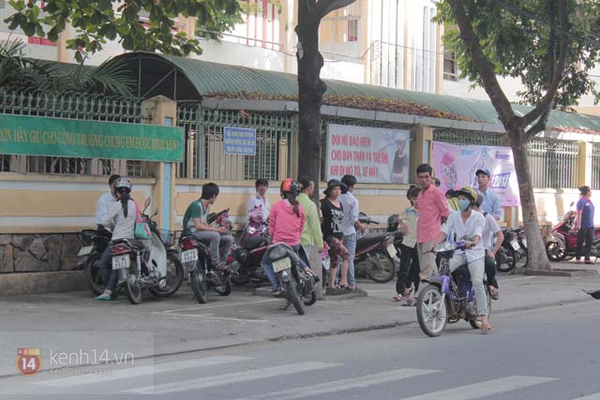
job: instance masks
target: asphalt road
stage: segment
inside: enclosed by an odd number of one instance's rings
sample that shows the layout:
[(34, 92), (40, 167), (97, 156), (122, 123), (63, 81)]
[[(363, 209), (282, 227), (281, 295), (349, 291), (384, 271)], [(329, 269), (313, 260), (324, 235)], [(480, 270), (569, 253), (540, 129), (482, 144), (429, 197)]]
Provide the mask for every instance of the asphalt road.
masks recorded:
[(574, 304), (543, 308), (536, 311), (508, 312), (492, 317), (493, 333), (485, 335), (462, 322), (452, 325), (438, 338), (427, 338), (415, 324), (369, 332), (242, 346), (161, 357), (154, 362), (142, 360), (126, 367), (110, 365), (111, 374), (64, 375), (56, 376), (45, 370), (33, 377), (14, 377), (0, 378), (0, 393), (9, 395), (0, 398), (21, 398), (27, 394), (39, 394), (31, 398), (58, 399), (69, 393), (79, 398), (115, 398), (241, 399), (410, 399), (558, 399), (600, 399), (598, 324), (600, 320), (600, 302), (584, 302)]

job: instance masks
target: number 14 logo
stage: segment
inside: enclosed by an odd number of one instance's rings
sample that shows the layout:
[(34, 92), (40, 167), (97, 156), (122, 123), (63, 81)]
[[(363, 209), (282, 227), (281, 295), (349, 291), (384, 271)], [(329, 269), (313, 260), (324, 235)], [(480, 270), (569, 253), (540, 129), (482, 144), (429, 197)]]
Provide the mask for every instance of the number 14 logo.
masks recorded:
[(40, 354), (40, 349), (34, 348), (18, 348), (18, 354), (16, 360), (16, 368), (22, 375), (27, 376), (32, 376), (36, 374), (40, 371), (42, 364), (42, 360)]

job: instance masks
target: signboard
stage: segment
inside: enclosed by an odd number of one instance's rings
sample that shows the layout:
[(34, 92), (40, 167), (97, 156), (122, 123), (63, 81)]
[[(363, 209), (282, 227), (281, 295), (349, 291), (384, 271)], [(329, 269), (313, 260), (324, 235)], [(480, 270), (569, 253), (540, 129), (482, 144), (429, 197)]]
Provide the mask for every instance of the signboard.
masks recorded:
[(520, 206), (517, 178), (514, 167), (513, 153), (509, 147), (477, 146), (478, 145), (461, 146), (440, 142), (433, 142), (434, 158), (434, 176), (440, 179), (442, 191), (459, 189), (464, 186), (478, 186), (475, 172), (479, 169), (488, 170), (490, 174), (490, 185), (493, 190), (500, 198), (502, 206)]
[(250, 155), (254, 156), (256, 153), (256, 129), (233, 127), (224, 127), (224, 150), (225, 154), (236, 155)]
[(406, 130), (399, 130), (382, 128), (329, 124), (327, 134), (326, 179), (339, 178), (346, 174), (354, 174), (360, 183), (408, 183), (410, 174), (409, 169), (409, 162), (410, 132)]
[(66, 157), (120, 159), (172, 162), (183, 162), (183, 129), (175, 127), (105, 122), (10, 115), (0, 115), (0, 154), (15, 154)]

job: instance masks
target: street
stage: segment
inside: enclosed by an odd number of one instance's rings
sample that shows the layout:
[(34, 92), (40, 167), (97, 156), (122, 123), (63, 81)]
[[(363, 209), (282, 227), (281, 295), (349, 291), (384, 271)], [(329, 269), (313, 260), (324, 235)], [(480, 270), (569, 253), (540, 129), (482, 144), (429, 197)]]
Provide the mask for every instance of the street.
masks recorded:
[(17, 396), (24, 394), (46, 394), (43, 398), (57, 398), (69, 394), (101, 399), (108, 395), (119, 395), (129, 398), (146, 398), (151, 395), (163, 398), (202, 399), (373, 399), (551, 399), (600, 399), (600, 382), (597, 378), (600, 353), (597, 344), (597, 325), (600, 318), (600, 309), (594, 301), (527, 311), (505, 313), (492, 318), (494, 332), (485, 336), (463, 321), (451, 326), (438, 338), (427, 338), (415, 324), (375, 331), (303, 340), (291, 340), (160, 357), (156, 359), (154, 367), (149, 359), (128, 368), (117, 367), (111, 375), (55, 376), (43, 372), (31, 378), (16, 376), (3, 378), (0, 385), (2, 393)]

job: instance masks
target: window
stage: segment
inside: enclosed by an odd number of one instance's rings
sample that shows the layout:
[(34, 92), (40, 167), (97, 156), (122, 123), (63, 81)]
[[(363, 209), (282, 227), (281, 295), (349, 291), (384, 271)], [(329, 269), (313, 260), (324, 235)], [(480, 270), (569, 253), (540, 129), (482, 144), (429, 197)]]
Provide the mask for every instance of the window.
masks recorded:
[(455, 59), (455, 53), (450, 53), (446, 52), (444, 55), (444, 73), (443, 77), (445, 80), (456, 81), (458, 80)]
[(354, 42), (358, 41), (358, 20), (356, 19), (352, 19), (354, 20), (349, 20), (347, 26), (348, 31), (347, 34), (347, 42)]

